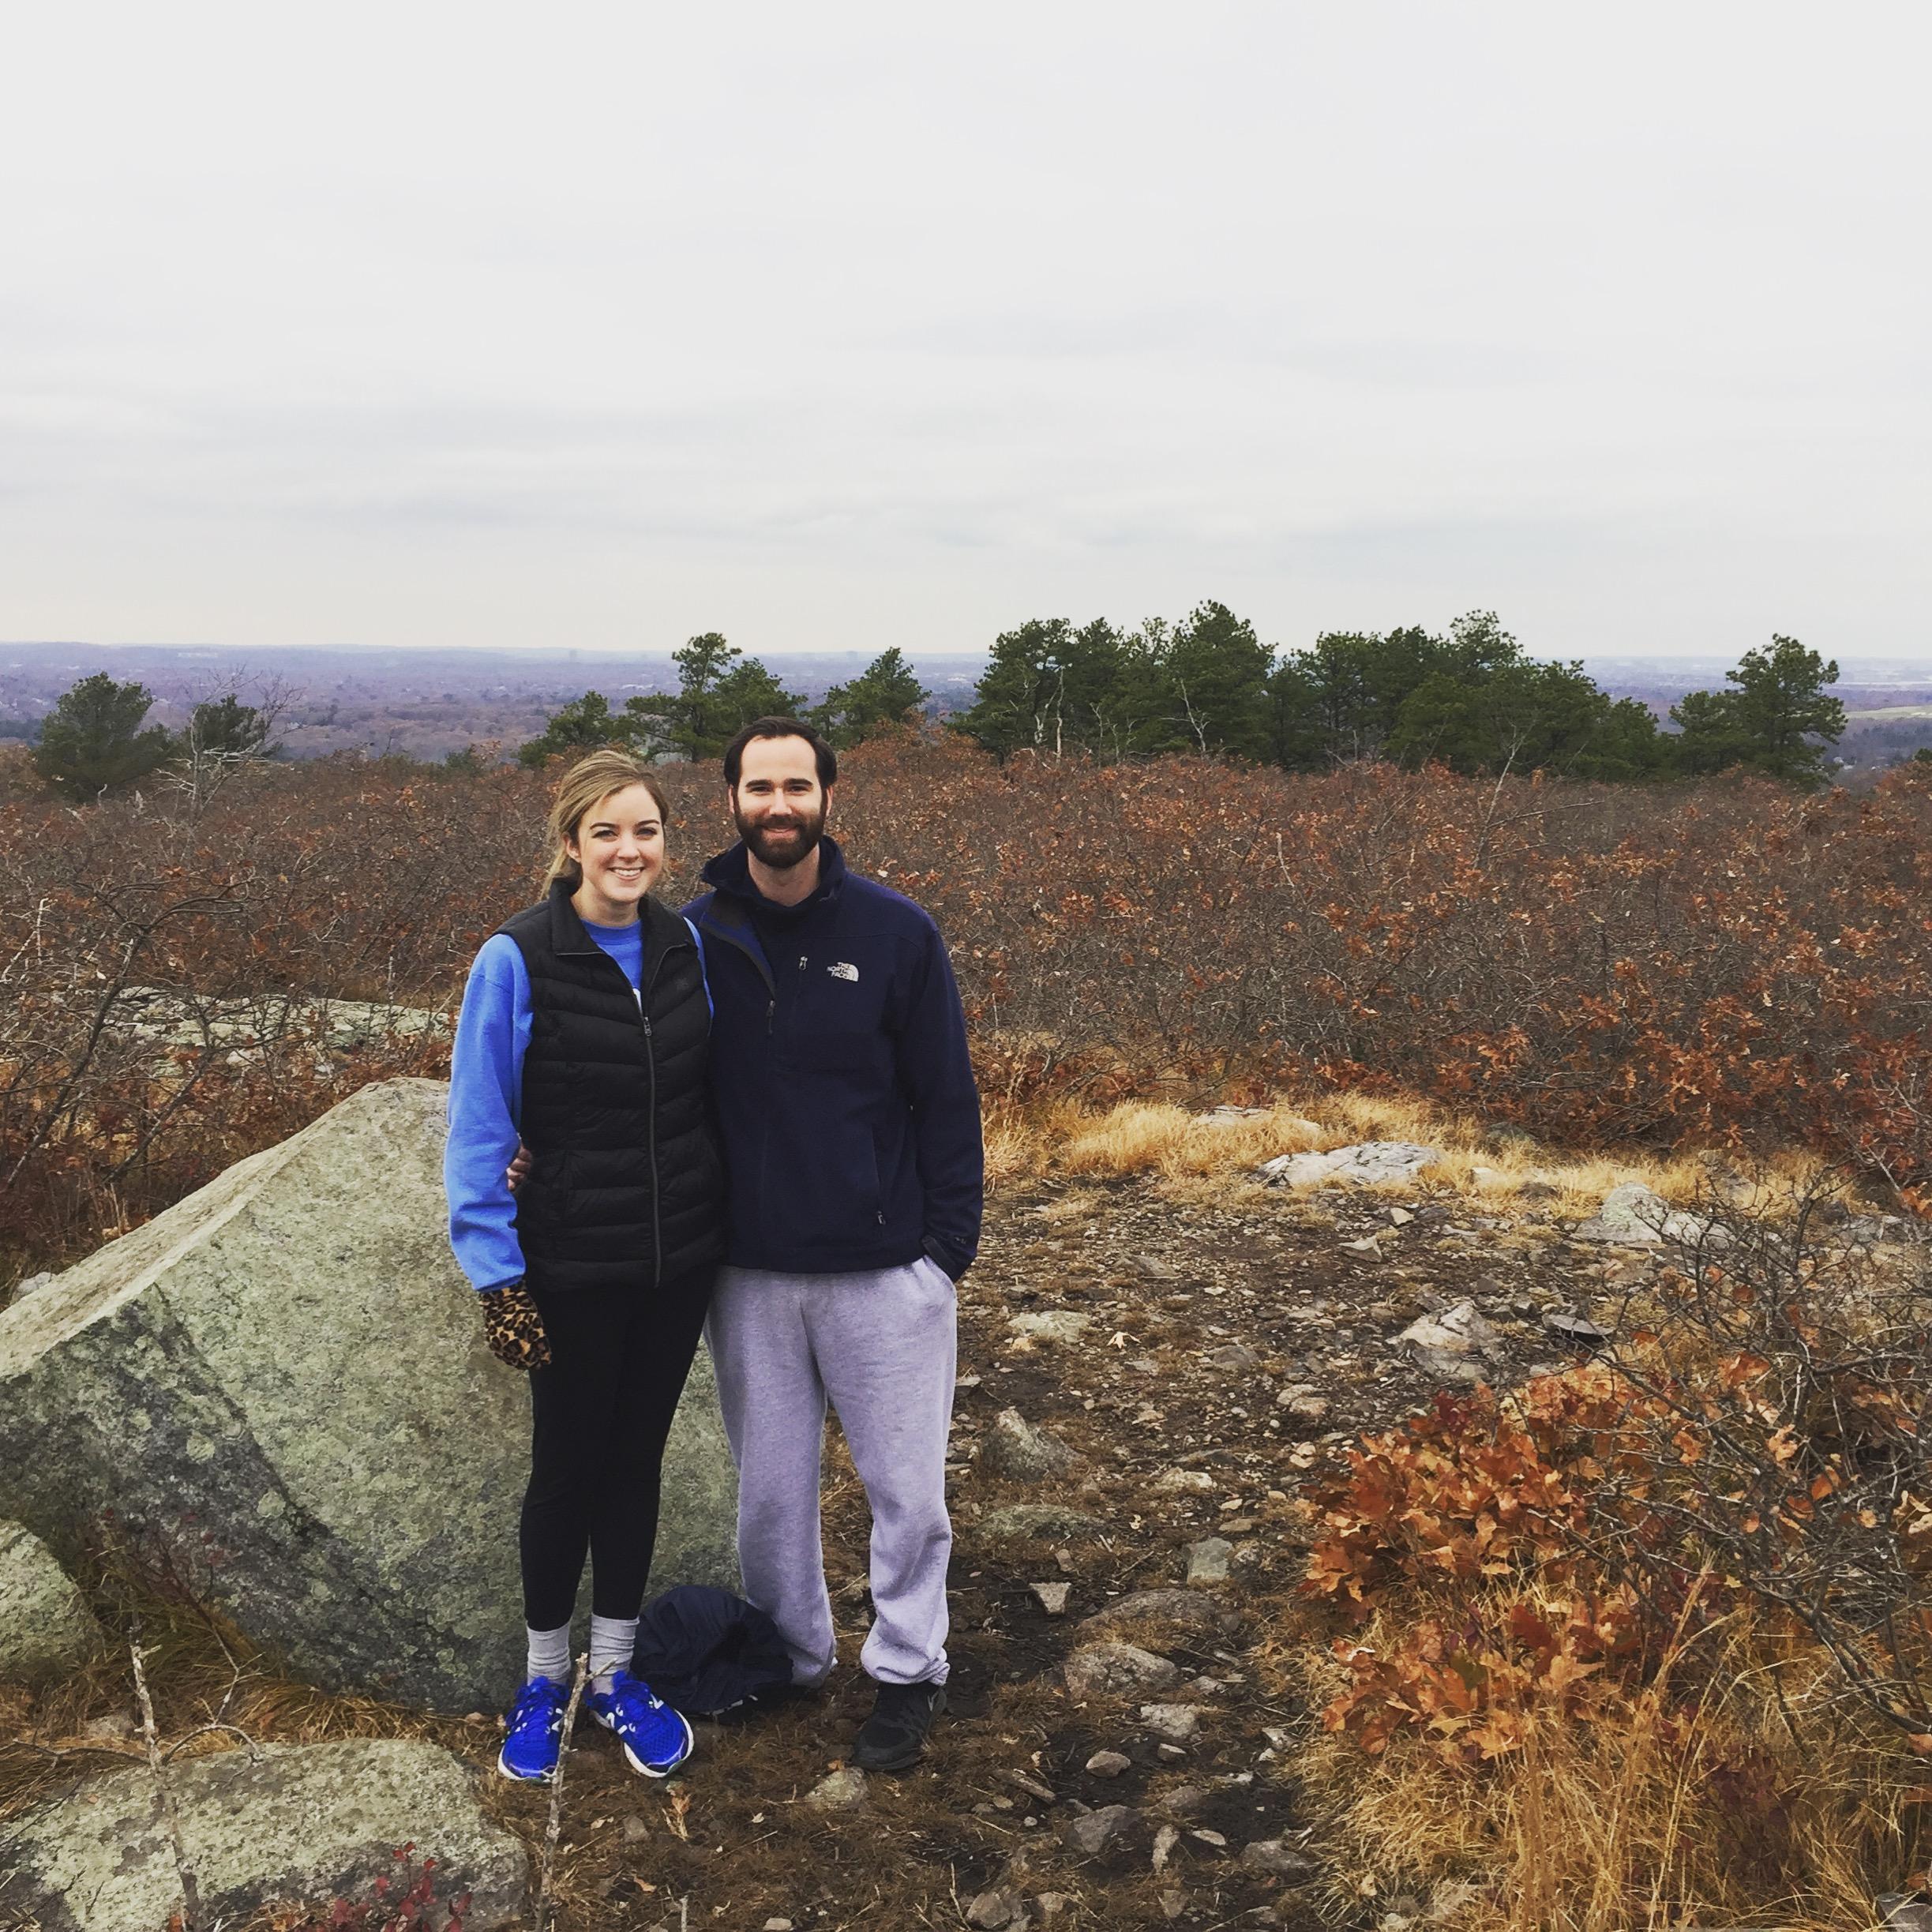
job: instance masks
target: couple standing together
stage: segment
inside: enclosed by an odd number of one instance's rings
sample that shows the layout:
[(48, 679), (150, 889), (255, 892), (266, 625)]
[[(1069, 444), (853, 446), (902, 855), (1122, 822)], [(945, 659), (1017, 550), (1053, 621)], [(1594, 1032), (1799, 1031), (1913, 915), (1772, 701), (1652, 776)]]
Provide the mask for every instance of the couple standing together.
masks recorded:
[(824, 828), (838, 772), (833, 750), (799, 721), (766, 718), (745, 728), (725, 752), (724, 782), (741, 842), (703, 868), (708, 891), (677, 915), (651, 895), (666, 859), (666, 800), (651, 768), (615, 750), (592, 754), (565, 775), (551, 807), (549, 893), (484, 943), (467, 984), (453, 1057), (446, 1178), (454, 1252), (478, 1293), (492, 1352), (531, 1375), (533, 1463), (519, 1527), (528, 1659), (499, 1763), (511, 1777), (544, 1779), (555, 1770), (570, 1673), (570, 1622), (587, 1555), (594, 1588), (586, 1709), (616, 1733), (636, 1770), (661, 1777), (690, 1754), (691, 1727), (629, 1671), (657, 1527), (661, 1456), (700, 1334), (707, 1338), (739, 1485), (738, 1551), (746, 1595), (777, 1625), (798, 1688), (821, 1685), (836, 1660), (820, 1540), (820, 1460), (827, 1402), (836, 1410), (872, 1513), (869, 1575), (876, 1618), (861, 1656), (876, 1696), (853, 1753), (861, 1768), (897, 1770), (915, 1762), (944, 1698), (948, 1554), (943, 1463), (955, 1369), (955, 1284), (976, 1254), (983, 1197), (980, 1118), (958, 995), (937, 927), (912, 901), (849, 871)]

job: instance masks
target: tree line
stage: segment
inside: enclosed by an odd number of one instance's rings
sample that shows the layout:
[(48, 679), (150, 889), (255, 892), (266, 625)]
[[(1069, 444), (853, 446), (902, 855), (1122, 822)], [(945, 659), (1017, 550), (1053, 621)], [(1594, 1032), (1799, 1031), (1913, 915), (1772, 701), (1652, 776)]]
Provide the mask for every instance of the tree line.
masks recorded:
[[(1034, 619), (999, 636), (970, 707), (946, 722), (1004, 762), (1019, 752), (1116, 761), (1172, 753), (1235, 758), (1305, 772), (1380, 760), (1412, 769), (1437, 763), (1467, 775), (1542, 771), (1576, 778), (1629, 781), (1750, 771), (1809, 790), (1825, 782), (1846, 722), (1835, 663), (1784, 635), (1744, 654), (1721, 689), (1689, 692), (1670, 711), (1670, 730), (1638, 700), (1611, 698), (1577, 663), (1536, 660), (1487, 611), (1467, 613), (1439, 636), (1417, 625), (1384, 632), (1323, 632), (1308, 648), (1278, 653), (1225, 605), (1209, 601), (1179, 623), (1151, 619), (1130, 632), (1105, 620)], [(841, 749), (917, 717), (930, 696), (896, 646), (813, 705), (715, 631), (694, 636), (674, 655), (676, 689), (633, 696), (616, 707), (595, 689), (561, 706), (516, 755), (528, 767), (614, 743), (652, 759), (715, 760), (741, 726), (764, 715), (801, 715)], [(70, 797), (91, 799), (161, 772), (198, 797), (245, 762), (273, 755), (273, 722), (287, 694), (250, 706), (231, 692), (197, 705), (181, 733), (145, 726), (151, 694), (97, 673), (65, 692), (46, 719), (32, 756), (42, 776)], [(480, 768), (483, 756), (471, 747), (445, 761), (457, 769)]]
[(951, 722), (1002, 760), (1022, 750), (1056, 756), (1075, 751), (1109, 760), (1166, 752), (1235, 756), (1304, 772), (1379, 759), (1412, 767), (1437, 763), (1466, 774), (1542, 770), (1575, 778), (1623, 780), (1750, 770), (1809, 789), (1825, 782), (1830, 748), (1846, 728), (1842, 703), (1828, 692), (1838, 668), (1789, 636), (1745, 654), (1721, 690), (1690, 692), (1671, 711), (1668, 732), (1641, 701), (1605, 694), (1577, 663), (1532, 659), (1489, 612), (1469, 613), (1440, 636), (1416, 626), (1386, 632), (1323, 632), (1310, 647), (1278, 655), (1226, 606), (1210, 601), (1177, 625), (1155, 619), (1127, 633), (1102, 617), (1079, 627), (1065, 619), (1034, 620), (999, 636), (971, 707)]

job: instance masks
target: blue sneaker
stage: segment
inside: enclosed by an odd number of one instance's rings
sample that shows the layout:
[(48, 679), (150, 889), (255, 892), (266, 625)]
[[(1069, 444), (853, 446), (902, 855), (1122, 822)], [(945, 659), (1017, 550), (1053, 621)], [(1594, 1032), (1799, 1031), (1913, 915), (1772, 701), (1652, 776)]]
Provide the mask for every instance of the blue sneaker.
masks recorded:
[(626, 1757), (633, 1769), (646, 1776), (664, 1778), (692, 1754), (695, 1743), (691, 1727), (682, 1715), (661, 1701), (645, 1683), (619, 1669), (609, 1692), (590, 1691), (583, 1705), (596, 1720), (613, 1731), (621, 1743)]
[(527, 1680), (517, 1694), (507, 1718), (508, 1735), (499, 1758), (499, 1770), (507, 1777), (523, 1780), (547, 1780), (553, 1775), (560, 1758), (561, 1730), (568, 1695), (564, 1685), (541, 1676)]

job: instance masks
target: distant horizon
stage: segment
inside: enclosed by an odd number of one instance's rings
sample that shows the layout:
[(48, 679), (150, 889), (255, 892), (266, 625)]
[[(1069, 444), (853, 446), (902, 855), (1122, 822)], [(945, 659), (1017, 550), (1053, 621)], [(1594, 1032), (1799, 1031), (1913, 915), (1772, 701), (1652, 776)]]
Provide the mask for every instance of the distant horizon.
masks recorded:
[[(506, 658), (548, 670), (573, 664), (616, 666), (640, 661), (670, 662), (683, 643), (660, 647), (527, 646), (464, 643), (380, 645), (340, 643), (263, 643), (244, 645), (148, 640), (0, 639), (0, 652), (141, 651), (238, 660), (277, 654), (396, 658), (411, 657)], [(1544, 651), (1525, 641), (1524, 651), (1532, 658), (1662, 673), (1673, 666), (1700, 675), (1736, 665), (1746, 651), (1770, 643), (1769, 634), (1733, 651), (1675, 652)], [(1932, 683), (1932, 649), (1919, 657), (1835, 652), (1803, 639), (1840, 667), (1840, 685), (1882, 683), (1889, 678)], [(793, 659), (817, 662), (839, 659), (868, 664), (885, 648), (754, 647), (739, 646), (745, 656), (770, 662)], [(897, 647), (913, 663), (965, 667), (985, 665), (990, 658), (990, 642), (976, 651), (899, 643)], [(1307, 648), (1315, 640), (1302, 644), (1274, 642), (1277, 654)]]

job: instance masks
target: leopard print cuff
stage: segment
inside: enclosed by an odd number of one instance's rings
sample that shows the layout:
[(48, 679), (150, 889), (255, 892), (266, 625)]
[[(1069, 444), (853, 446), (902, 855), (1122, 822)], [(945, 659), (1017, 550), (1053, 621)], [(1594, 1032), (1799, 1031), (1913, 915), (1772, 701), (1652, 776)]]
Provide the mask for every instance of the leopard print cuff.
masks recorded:
[(485, 1292), (481, 1296), (487, 1344), (496, 1358), (513, 1369), (527, 1371), (549, 1366), (551, 1356), (541, 1316), (526, 1287), (520, 1281)]

